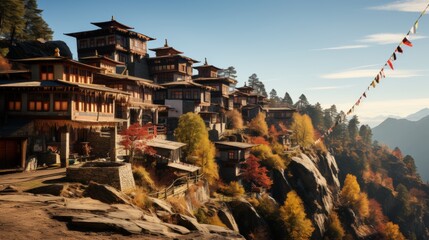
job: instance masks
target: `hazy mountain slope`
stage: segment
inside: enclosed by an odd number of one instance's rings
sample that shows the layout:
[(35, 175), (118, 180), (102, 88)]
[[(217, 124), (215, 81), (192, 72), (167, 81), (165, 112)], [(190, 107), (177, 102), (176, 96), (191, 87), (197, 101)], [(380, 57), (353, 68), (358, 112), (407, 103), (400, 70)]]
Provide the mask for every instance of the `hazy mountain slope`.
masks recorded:
[(413, 157), (423, 181), (429, 181), (429, 116), (427, 116), (418, 121), (410, 121), (406, 119), (395, 119), (389, 118), (373, 129), (373, 139), (374, 139), (389, 146), (390, 148), (399, 147), (404, 155), (408, 154)]
[(404, 118), (411, 121), (418, 121), (427, 116), (429, 116), (429, 108), (424, 108), (417, 112), (409, 115), (406, 117)]

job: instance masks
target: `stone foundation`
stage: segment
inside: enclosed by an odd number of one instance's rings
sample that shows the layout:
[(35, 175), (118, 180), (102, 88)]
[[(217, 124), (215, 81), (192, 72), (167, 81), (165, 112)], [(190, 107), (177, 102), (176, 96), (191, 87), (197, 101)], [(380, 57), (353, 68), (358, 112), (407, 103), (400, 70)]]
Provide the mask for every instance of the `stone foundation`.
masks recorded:
[(91, 180), (100, 184), (106, 184), (116, 188), (121, 191), (126, 191), (131, 190), (135, 188), (135, 183), (130, 163), (108, 162), (88, 162), (80, 166), (72, 166), (67, 168), (67, 179), (71, 181), (89, 183)]

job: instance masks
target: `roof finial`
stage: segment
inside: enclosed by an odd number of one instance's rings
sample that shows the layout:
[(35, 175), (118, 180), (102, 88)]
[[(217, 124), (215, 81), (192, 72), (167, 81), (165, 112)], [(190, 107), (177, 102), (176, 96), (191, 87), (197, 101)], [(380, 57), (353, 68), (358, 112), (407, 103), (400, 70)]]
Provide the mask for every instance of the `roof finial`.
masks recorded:
[(246, 87), (246, 81), (244, 84), (244, 87)]
[(208, 65), (207, 60), (207, 58), (205, 58), (205, 62), (204, 65)]
[(164, 47), (168, 47), (168, 42), (166, 38), (165, 41)]
[(96, 48), (95, 52), (95, 56), (96, 56), (100, 55), (98, 54), (98, 50)]
[(115, 19), (113, 15), (112, 14), (111, 21), (115, 21)]
[(59, 48), (55, 48), (54, 52), (54, 56), (56, 57), (60, 57), (60, 52)]

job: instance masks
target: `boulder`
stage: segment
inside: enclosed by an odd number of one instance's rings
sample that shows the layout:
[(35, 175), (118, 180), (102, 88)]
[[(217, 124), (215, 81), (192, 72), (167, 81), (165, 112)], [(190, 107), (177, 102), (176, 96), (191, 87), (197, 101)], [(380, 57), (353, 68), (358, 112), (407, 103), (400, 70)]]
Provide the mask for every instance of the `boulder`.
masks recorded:
[(101, 212), (106, 212), (111, 209), (111, 206), (107, 204), (97, 200), (90, 198), (80, 198), (74, 199), (70, 198), (66, 198), (65, 205), (61, 208), (68, 210), (86, 211)]
[(127, 234), (140, 234), (142, 230), (138, 225), (132, 222), (121, 219), (105, 217), (98, 215), (96, 216), (90, 217), (74, 218), (69, 222), (68, 227), (74, 230), (97, 231), (116, 231)]
[[(319, 171), (318, 166), (320, 164), (321, 159), (317, 157), (312, 157), (315, 159), (311, 159), (305, 154), (301, 154), (301, 157), (292, 157), (292, 160), (288, 166), (288, 174), (284, 173), (291, 186), (297, 193), (303, 201), (306, 209), (307, 216), (310, 216), (317, 230), (313, 234), (313, 238), (321, 238), (325, 232), (325, 228), (329, 215), (334, 207), (334, 203), (336, 199), (336, 195), (333, 194), (329, 185), (324, 175)], [(338, 179), (336, 174), (325, 169), (327, 175), (331, 175), (327, 178)], [(338, 189), (334, 185), (333, 188)]]
[[(234, 218), (238, 226), (240, 234), (244, 236), (248, 240), (251, 234), (257, 231), (263, 230), (267, 230), (269, 233), (269, 228), (267, 224), (263, 218), (259, 215), (250, 203), (244, 200), (234, 200), (227, 203), (228, 206), (231, 211)], [(266, 237), (269, 239), (269, 236)]]
[(219, 218), (222, 222), (224, 224), (231, 230), (238, 232), (239, 232), (239, 229), (237, 224), (231, 212), (227, 208), (223, 208), (218, 210), (217, 214)]
[(245, 239), (244, 237), (237, 232), (224, 227), (214, 225), (204, 224), (200, 224), (204, 227), (211, 233), (214, 234), (219, 235), (226, 238), (226, 239), (233, 240)]
[(108, 217), (117, 218), (128, 220), (137, 220), (142, 219), (144, 214), (141, 210), (136, 207), (130, 205), (120, 204), (111, 205), (114, 210), (114, 211), (106, 213)]
[(130, 202), (129, 197), (110, 186), (96, 183), (95, 182), (91, 182), (87, 188), (84, 193), (84, 196), (99, 200), (100, 201), (109, 204), (113, 204), (118, 203), (123, 204), (128, 203)]
[(152, 203), (152, 205), (156, 210), (165, 211), (169, 213), (169, 214), (173, 214), (172, 206), (167, 202), (163, 200), (155, 198), (149, 197), (149, 199)]
[(48, 194), (56, 196), (61, 196), (63, 191), (65, 188), (65, 186), (61, 184), (51, 184), (53, 185), (48, 185), (35, 188), (27, 190), (26, 192), (32, 193), (35, 194)]
[(0, 190), (0, 194), (4, 194), (15, 193), (19, 192), (19, 189), (12, 185), (9, 185)]
[(162, 222), (161, 224), (166, 226), (170, 228), (171, 230), (175, 232), (183, 235), (188, 234), (191, 232), (186, 228), (182, 226)]
[(200, 224), (198, 222), (195, 218), (192, 218), (188, 216), (180, 214), (174, 214), (172, 217), (175, 224), (182, 226), (192, 231), (193, 230), (205, 233), (209, 233), (208, 229), (204, 227)]
[(134, 222), (137, 226), (141, 228), (142, 233), (151, 234), (149, 235), (156, 236), (162, 236), (167, 237), (171, 239), (176, 238), (180, 235), (179, 234), (172, 232), (172, 230), (167, 226), (163, 224), (154, 223), (145, 221), (137, 220), (138, 221), (134, 221)]

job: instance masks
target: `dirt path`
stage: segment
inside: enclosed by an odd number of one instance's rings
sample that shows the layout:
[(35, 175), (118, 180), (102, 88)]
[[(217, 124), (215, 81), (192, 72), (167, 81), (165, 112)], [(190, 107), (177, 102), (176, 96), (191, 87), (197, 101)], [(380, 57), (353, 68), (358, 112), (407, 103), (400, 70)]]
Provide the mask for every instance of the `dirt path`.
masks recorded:
[(59, 182), (66, 177), (66, 168), (53, 167), (51, 168), (47, 168), (29, 172), (25, 172), (9, 173), (0, 175), (0, 189), (9, 185), (12, 185), (18, 189), (22, 191), (41, 186), (51, 183)]

